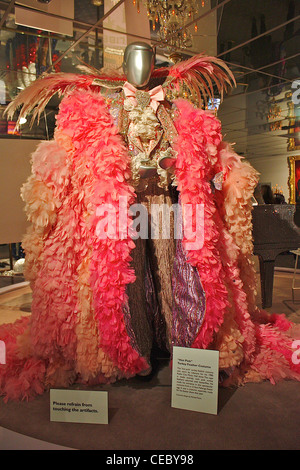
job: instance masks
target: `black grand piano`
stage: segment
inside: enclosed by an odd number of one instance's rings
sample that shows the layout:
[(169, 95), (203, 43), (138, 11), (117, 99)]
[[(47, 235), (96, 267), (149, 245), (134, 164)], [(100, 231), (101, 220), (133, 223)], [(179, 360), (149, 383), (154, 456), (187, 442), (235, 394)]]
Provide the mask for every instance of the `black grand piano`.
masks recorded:
[(253, 207), (253, 228), (254, 254), (258, 255), (260, 264), (260, 271), (262, 307), (267, 308), (272, 306), (274, 272), (275, 260), (278, 255), (289, 250), (297, 250), (300, 246), (300, 210), (296, 205), (286, 204), (261, 204)]

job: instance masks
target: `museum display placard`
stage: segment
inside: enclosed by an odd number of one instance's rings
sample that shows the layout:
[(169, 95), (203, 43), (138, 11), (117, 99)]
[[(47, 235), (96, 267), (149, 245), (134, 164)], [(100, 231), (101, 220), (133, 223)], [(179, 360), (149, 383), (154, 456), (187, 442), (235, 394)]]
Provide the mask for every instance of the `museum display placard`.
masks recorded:
[(219, 351), (179, 347), (173, 347), (172, 378), (172, 398), (171, 407), (212, 414), (217, 414), (218, 408), (218, 388), (219, 366)]
[(51, 389), (50, 392), (50, 421), (83, 423), (104, 424), (108, 424), (108, 392), (104, 391), (69, 390)]

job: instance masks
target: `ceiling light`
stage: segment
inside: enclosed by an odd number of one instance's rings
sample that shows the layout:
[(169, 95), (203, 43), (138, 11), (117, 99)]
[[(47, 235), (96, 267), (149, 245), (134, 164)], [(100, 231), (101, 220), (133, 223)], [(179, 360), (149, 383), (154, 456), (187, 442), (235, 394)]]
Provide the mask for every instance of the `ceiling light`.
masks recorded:
[[(192, 32), (185, 26), (194, 21), (194, 17), (198, 14), (197, 0), (143, 0), (147, 10), (147, 15), (152, 24), (153, 31), (157, 31), (158, 36), (162, 43), (162, 45), (171, 49), (192, 47)], [(138, 13), (140, 10), (140, 0), (133, 0), (133, 4), (137, 6)], [(196, 22), (193, 29), (197, 32), (198, 27)], [(203, 0), (200, 5), (205, 6), (205, 1)]]

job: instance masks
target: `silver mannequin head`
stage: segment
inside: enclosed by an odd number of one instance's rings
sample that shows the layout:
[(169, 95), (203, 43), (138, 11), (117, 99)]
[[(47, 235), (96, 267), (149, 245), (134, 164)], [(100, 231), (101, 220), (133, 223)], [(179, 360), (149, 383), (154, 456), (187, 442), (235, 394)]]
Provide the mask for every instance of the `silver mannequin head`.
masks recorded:
[(123, 70), (127, 78), (128, 82), (137, 87), (137, 88), (141, 88), (145, 87), (148, 83), (154, 68), (155, 60), (155, 50), (149, 44), (142, 42), (134, 42), (127, 46), (124, 52), (123, 66)]

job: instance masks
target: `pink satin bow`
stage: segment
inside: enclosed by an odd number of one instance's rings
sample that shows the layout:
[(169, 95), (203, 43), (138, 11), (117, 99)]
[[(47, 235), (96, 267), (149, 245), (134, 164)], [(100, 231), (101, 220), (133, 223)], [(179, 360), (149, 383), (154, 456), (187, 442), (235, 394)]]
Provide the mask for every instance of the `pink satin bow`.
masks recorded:
[[(150, 105), (155, 112), (156, 112), (158, 107), (160, 103), (159, 102), (164, 100), (165, 96), (165, 94), (164, 90), (161, 85), (158, 86), (152, 89), (147, 92), (150, 96), (150, 100), (149, 107)], [(138, 102), (136, 98), (136, 92), (139, 91), (133, 85), (128, 82), (126, 82), (123, 87), (124, 93), (126, 98), (132, 98), (135, 106), (137, 106)]]

